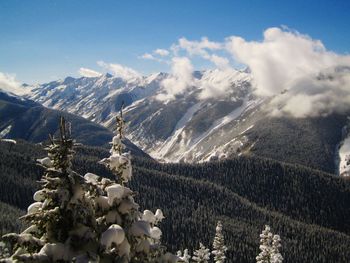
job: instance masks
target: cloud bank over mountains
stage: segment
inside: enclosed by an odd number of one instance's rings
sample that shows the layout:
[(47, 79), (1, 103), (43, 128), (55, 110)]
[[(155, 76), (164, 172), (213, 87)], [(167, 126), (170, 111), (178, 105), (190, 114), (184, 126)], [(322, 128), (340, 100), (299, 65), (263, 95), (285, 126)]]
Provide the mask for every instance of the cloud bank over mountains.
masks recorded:
[(13, 74), (9, 74), (0, 72), (0, 91), (2, 90), (6, 92), (8, 92), (19, 95), (22, 95), (26, 93), (26, 89), (22, 88), (20, 83), (16, 80), (16, 76)]
[[(340, 54), (327, 50), (320, 40), (315, 40), (308, 36), (288, 29), (275, 27), (264, 30), (262, 41), (249, 41), (237, 36), (228, 37), (222, 42), (211, 41), (207, 38), (191, 41), (185, 38), (181, 38), (169, 48), (174, 81), (165, 81), (164, 86), (169, 97), (184, 92), (189, 85), (195, 85), (195, 81), (187, 71), (193, 71), (194, 66), (190, 63), (195, 56), (210, 61), (222, 76), (234, 70), (233, 65), (241, 64), (249, 67), (252, 75), (254, 91), (258, 96), (275, 96), (271, 103), (270, 114), (277, 115), (286, 113), (298, 117), (313, 116), (323, 114), (328, 114), (334, 111), (341, 112), (350, 109), (350, 56)], [(231, 88), (230, 83), (221, 83), (217, 80), (217, 83), (208, 83), (202, 87), (202, 97), (217, 96), (224, 94)], [(187, 58), (185, 67), (179, 69), (185, 58)]]
[(343, 111), (350, 108), (350, 56), (346, 55), (340, 55), (327, 50), (321, 41), (313, 39), (306, 35), (303, 35), (295, 31), (285, 30), (278, 28), (269, 28), (264, 33), (264, 38), (261, 42), (247, 41), (239, 37), (231, 37), (226, 39), (226, 48), (238, 62), (248, 65), (253, 75), (254, 84), (257, 95), (269, 96), (273, 96), (285, 91), (284, 95), (276, 96), (272, 102), (272, 113), (277, 115), (283, 113), (289, 113), (296, 117), (300, 117), (324, 114), (328, 114), (334, 111)]
[(83, 68), (80, 68), (78, 72), (81, 76), (86, 77), (98, 77), (102, 75), (102, 73), (96, 71), (91, 69), (85, 68), (81, 67)]
[(141, 77), (141, 74), (135, 70), (131, 68), (124, 66), (120, 64), (114, 63), (107, 63), (103, 61), (98, 61), (97, 64), (102, 68), (110, 72), (115, 76), (129, 81), (132, 80), (137, 79)]
[[(199, 86), (201, 90), (200, 99), (213, 98), (227, 94), (232, 88), (230, 76), (240, 73), (247, 74), (236, 69), (237, 67), (241, 70), (248, 66), (255, 94), (259, 96), (272, 97), (269, 112), (273, 115), (289, 114), (296, 117), (324, 115), (334, 112), (343, 112), (350, 109), (350, 56), (329, 51), (320, 40), (316, 40), (308, 36), (284, 27), (275, 27), (264, 30), (262, 41), (249, 41), (237, 36), (229, 36), (220, 42), (204, 37), (198, 40), (192, 40), (182, 37), (168, 48), (158, 48), (138, 57), (147, 60), (151, 63), (164, 63), (170, 66), (172, 74), (161, 83), (164, 92), (156, 97), (161, 100), (173, 100), (177, 95), (185, 93), (193, 86)], [(97, 61), (100, 70), (95, 70), (82, 67), (77, 72), (83, 77), (98, 77), (104, 72), (109, 72), (128, 81), (138, 80), (142, 77), (141, 73), (131, 68), (120, 64)], [(0, 72), (0, 89), (11, 91), (17, 90), (17, 94), (21, 93), (20, 83), (16, 81), (15, 76)], [(199, 60), (210, 66), (211, 70), (215, 73), (215, 78), (209, 78), (199, 81), (192, 73), (197, 69)]]

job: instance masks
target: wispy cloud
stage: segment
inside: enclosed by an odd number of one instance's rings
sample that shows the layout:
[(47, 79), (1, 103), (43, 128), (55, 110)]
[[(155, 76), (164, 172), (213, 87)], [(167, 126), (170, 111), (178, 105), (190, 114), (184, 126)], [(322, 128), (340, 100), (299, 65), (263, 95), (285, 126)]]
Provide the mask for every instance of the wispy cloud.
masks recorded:
[(168, 50), (164, 49), (157, 49), (153, 51), (153, 53), (163, 57), (166, 56), (168, 56), (170, 52)]
[(155, 49), (157, 50), (153, 50), (152, 53), (144, 53), (143, 55), (139, 56), (140, 59), (151, 60), (163, 63), (163, 62), (168, 63), (168, 61), (164, 59), (165, 57), (169, 56), (170, 52), (168, 50), (164, 49)]
[(84, 69), (83, 67), (79, 69), (78, 72), (81, 76), (86, 77), (98, 77), (102, 75), (102, 73), (95, 71), (91, 69), (85, 68)]
[[(275, 115), (288, 113), (296, 117), (300, 117), (324, 114), (328, 114), (334, 111), (350, 110), (350, 56), (338, 54), (327, 49), (320, 40), (313, 39), (309, 36), (291, 30), (286, 27), (278, 28), (274, 27), (265, 30), (262, 41), (248, 41), (238, 36), (230, 36), (220, 42), (212, 41), (205, 37), (198, 40), (189, 40), (185, 38), (181, 38), (169, 48), (167, 56), (172, 60), (172, 71), (173, 77), (169, 81), (165, 81), (163, 86), (166, 91), (165, 98), (174, 98), (174, 95), (185, 92), (190, 85), (198, 85), (201, 89), (200, 98), (220, 96), (228, 92), (233, 88), (228, 81), (230, 74), (237, 74), (231, 63), (248, 66), (252, 74), (254, 92), (260, 96), (275, 96), (270, 105), (271, 114)], [(193, 63), (196, 56), (211, 62), (216, 69), (215, 78), (204, 80), (199, 82), (192, 78)]]
[(142, 55), (138, 58), (140, 58), (148, 60), (157, 60), (153, 55), (149, 53), (146, 53)]
[(98, 65), (106, 70), (111, 72), (114, 76), (122, 78), (126, 80), (131, 80), (136, 79), (141, 77), (141, 74), (135, 70), (131, 68), (124, 66), (120, 64), (112, 63), (107, 63), (103, 61), (98, 61), (97, 63)]
[(218, 42), (214, 42), (209, 40), (207, 37), (203, 37), (200, 41), (191, 41), (185, 38), (181, 38), (178, 40), (178, 44), (173, 47), (173, 49), (181, 49), (186, 50), (189, 55), (199, 55), (205, 58), (209, 58), (209, 56), (208, 51), (217, 50), (223, 49), (222, 48), (222, 44)]
[(193, 77), (193, 72), (194, 68), (190, 60), (186, 57), (173, 57), (172, 60), (171, 77), (166, 79), (162, 83), (162, 87), (164, 88), (165, 92), (158, 95), (157, 98), (160, 100), (170, 100), (175, 98), (175, 96), (184, 92), (192, 85), (194, 80)]
[(2, 91), (8, 92), (19, 95), (23, 95), (27, 93), (27, 90), (23, 87), (22, 87), (20, 82), (16, 80), (16, 78), (15, 74), (9, 74), (1, 72), (0, 73), (0, 90), (4, 90)]

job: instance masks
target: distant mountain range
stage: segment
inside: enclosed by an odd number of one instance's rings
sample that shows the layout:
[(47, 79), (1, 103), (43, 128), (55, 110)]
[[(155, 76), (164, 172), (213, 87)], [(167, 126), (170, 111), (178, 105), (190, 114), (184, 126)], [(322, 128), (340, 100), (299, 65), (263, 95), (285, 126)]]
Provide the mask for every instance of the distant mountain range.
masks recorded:
[[(0, 90), (0, 138), (23, 139), (31, 142), (38, 143), (48, 140), (48, 134), (57, 135), (59, 128), (59, 122), (60, 116), (64, 116), (67, 121), (71, 123), (71, 127), (72, 137), (81, 143), (94, 146), (107, 146), (113, 135), (112, 131), (98, 124), (92, 122), (84, 118), (65, 112), (44, 107), (38, 103), (9, 93), (1, 92)], [(127, 148), (131, 151), (133, 155), (148, 157), (150, 156), (144, 152), (128, 140), (126, 140), (125, 143)]]
[[(128, 122), (128, 138), (143, 150), (156, 159), (171, 162), (198, 162), (221, 159), (244, 154), (253, 154), (291, 163), (296, 163), (333, 173), (338, 169), (338, 147), (345, 138), (344, 128), (348, 123), (347, 114), (335, 114), (325, 117), (294, 118), (290, 116), (271, 117), (266, 111), (270, 98), (261, 98), (256, 96), (252, 89), (252, 77), (250, 71), (229, 71), (224, 74), (220, 70), (194, 71), (193, 76), (196, 80), (196, 85), (171, 100), (159, 100), (158, 95), (164, 92), (163, 82), (173, 76), (166, 73), (159, 73), (144, 77), (127, 80), (107, 74), (92, 78), (83, 77), (79, 78), (66, 77), (66, 79), (24, 88), (28, 91), (25, 97), (50, 108), (70, 112), (111, 129), (114, 127), (114, 119), (122, 104), (125, 104), (125, 117)], [(198, 98), (204, 87), (209, 85), (216, 86), (229, 86), (225, 95), (205, 98)]]

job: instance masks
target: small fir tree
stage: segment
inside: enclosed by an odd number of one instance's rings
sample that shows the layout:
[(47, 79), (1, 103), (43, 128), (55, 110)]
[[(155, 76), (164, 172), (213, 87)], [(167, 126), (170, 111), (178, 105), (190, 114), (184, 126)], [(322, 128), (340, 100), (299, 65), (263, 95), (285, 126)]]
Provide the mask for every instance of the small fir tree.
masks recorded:
[(190, 262), (191, 256), (188, 251), (188, 249), (185, 249), (183, 253), (181, 252), (183, 251), (178, 251), (177, 253), (177, 257), (182, 261), (180, 262), (188, 263)]
[(282, 255), (280, 254), (279, 250), (281, 246), (280, 242), (281, 240), (279, 235), (275, 235), (271, 232), (271, 228), (267, 225), (266, 224), (265, 228), (260, 235), (260, 244), (259, 248), (261, 252), (259, 254), (256, 258), (257, 262), (258, 263), (282, 263), (283, 259)]
[(272, 243), (271, 259), (271, 263), (281, 263), (283, 262), (283, 258), (280, 252), (281, 244), (281, 239), (279, 235), (274, 235)]
[(213, 243), (213, 249), (212, 253), (214, 256), (214, 262), (218, 263), (222, 263), (224, 262), (226, 258), (225, 254), (227, 250), (227, 248), (225, 245), (224, 241), (224, 237), (222, 233), (222, 225), (221, 221), (218, 221), (216, 228), (216, 232)]
[(205, 247), (201, 242), (200, 244), (200, 248), (195, 251), (194, 252), (194, 256), (192, 258), (194, 262), (203, 263), (207, 263), (209, 262), (211, 253), (210, 253), (209, 249)]

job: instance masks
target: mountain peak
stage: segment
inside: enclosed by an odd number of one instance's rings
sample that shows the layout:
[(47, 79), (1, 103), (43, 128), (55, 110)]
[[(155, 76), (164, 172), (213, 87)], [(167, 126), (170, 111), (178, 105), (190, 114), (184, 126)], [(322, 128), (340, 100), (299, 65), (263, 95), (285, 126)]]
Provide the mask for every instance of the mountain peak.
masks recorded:
[(68, 84), (74, 81), (76, 79), (74, 78), (69, 76), (65, 78), (63, 82), (63, 84)]
[(103, 74), (102, 77), (108, 78), (112, 78), (113, 76), (113, 75), (107, 72), (108, 73)]

